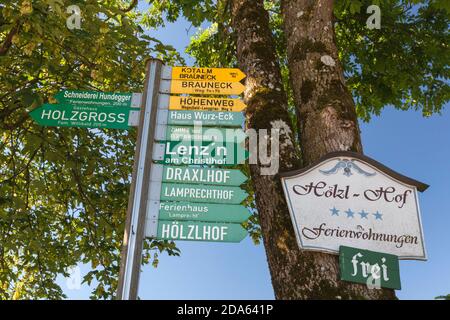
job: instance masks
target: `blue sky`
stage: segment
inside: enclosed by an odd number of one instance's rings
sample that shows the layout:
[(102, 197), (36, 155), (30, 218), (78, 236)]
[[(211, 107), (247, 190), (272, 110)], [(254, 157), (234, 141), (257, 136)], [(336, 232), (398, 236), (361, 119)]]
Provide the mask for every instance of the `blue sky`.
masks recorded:
[[(428, 257), (428, 261), (400, 261), (402, 290), (396, 292), (400, 299), (432, 299), (438, 295), (450, 293), (450, 257), (449, 253), (450, 239), (450, 216), (449, 212), (450, 204), (450, 112), (447, 105), (441, 115), (435, 115), (429, 118), (423, 118), (419, 112), (409, 111), (397, 111), (387, 107), (379, 117), (373, 117), (370, 123), (361, 123), (362, 137), (365, 154), (401, 173), (430, 185), (428, 190), (420, 195), (423, 227)], [(274, 297), (263, 244), (255, 246), (248, 238), (238, 244), (230, 244), (191, 242), (177, 242), (182, 253), (180, 257), (170, 257), (161, 254), (159, 267), (145, 266), (141, 275), (139, 296), (143, 299), (273, 299)], [(190, 24), (182, 20), (150, 33), (167, 44), (171, 44), (182, 53), (189, 41), (189, 37), (196, 31), (192, 28), (189, 35), (186, 31)], [(71, 290), (67, 288), (64, 279), (58, 279), (68, 297), (74, 299), (85, 299), (89, 297), (89, 290), (85, 285), (79, 290)], [(188, 65), (194, 62), (190, 59), (186, 59)], [(82, 273), (86, 272), (88, 268), (82, 267)]]

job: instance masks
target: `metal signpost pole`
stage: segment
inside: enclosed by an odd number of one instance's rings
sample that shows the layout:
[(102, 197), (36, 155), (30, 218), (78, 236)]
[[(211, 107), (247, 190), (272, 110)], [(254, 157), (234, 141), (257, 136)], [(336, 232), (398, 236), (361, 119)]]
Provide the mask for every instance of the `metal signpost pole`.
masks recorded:
[(158, 99), (160, 87), (161, 71), (163, 64), (162, 60), (152, 59), (147, 62), (146, 71), (145, 89), (142, 101), (141, 113), (139, 122), (137, 143), (133, 169), (132, 184), (130, 191), (129, 202), (121, 258), (119, 280), (117, 294), (117, 299), (126, 300), (137, 300), (144, 234), (151, 170), (153, 144), (156, 125), (156, 119)]

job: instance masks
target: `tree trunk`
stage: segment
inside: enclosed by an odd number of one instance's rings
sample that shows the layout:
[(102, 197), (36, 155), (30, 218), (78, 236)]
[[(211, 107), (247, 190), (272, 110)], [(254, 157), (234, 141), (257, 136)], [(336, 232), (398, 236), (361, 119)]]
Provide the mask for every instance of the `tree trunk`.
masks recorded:
[(288, 62), (295, 103), (297, 108), (299, 133), (303, 160), (305, 166), (315, 161), (325, 154), (333, 151), (344, 150), (362, 152), (362, 148), (357, 118), (354, 104), (351, 94), (346, 86), (341, 65), (339, 61), (335, 38), (333, 20), (333, 0), (287, 0), (282, 2), (282, 10), (284, 21), (284, 26), (287, 43)]
[[(335, 38), (333, 19), (333, 0), (282, 0), (282, 10), (287, 46), (288, 62), (298, 119), (299, 139), (302, 152), (303, 165), (308, 165), (330, 152), (344, 150), (363, 153), (357, 117), (353, 99), (345, 83), (342, 66), (339, 61)], [(394, 291), (387, 289), (376, 290), (360, 284), (349, 284), (339, 280), (338, 256), (318, 253), (303, 252), (297, 258), (299, 263), (297, 268), (288, 269), (283, 280), (284, 285), (291, 288), (295, 286), (295, 290), (290, 289), (276, 296), (284, 298), (299, 298), (392, 299), (396, 297)]]
[[(392, 291), (368, 290), (363, 286), (341, 282), (338, 278), (338, 265), (336, 256), (299, 250), (279, 179), (275, 176), (265, 176), (260, 174), (261, 169), (260, 165), (251, 165), (251, 175), (256, 195), (256, 200), (265, 247), (276, 299), (312, 299), (389, 298), (394, 297)], [(236, 34), (238, 61), (241, 69), (247, 74), (245, 100), (248, 106), (246, 112), (248, 128), (261, 129), (282, 128), (280, 138), (280, 171), (297, 169), (300, 164), (294, 144), (287, 109), (287, 98), (282, 86), (281, 74), (269, 25), (268, 13), (263, 9), (263, 0), (232, 0), (232, 26)], [(307, 163), (313, 161), (318, 154), (331, 151), (329, 131), (319, 133), (321, 138), (308, 136), (311, 142), (305, 143), (306, 137), (302, 137), (302, 145), (315, 151), (305, 157)], [(346, 116), (354, 120), (354, 128), (349, 131), (347, 122), (337, 131), (354, 132), (356, 140), (350, 144), (357, 147), (347, 149), (361, 151), (359, 133), (353, 108), (353, 117)], [(325, 125), (338, 118), (334, 114), (335, 108), (332, 104), (331, 111), (325, 111)], [(336, 138), (339, 146), (344, 138)], [(330, 102), (340, 97), (330, 97)], [(345, 99), (351, 101), (351, 96), (347, 95)], [(344, 86), (339, 92), (346, 92)]]
[[(240, 68), (247, 74), (245, 95), (247, 124), (247, 128), (261, 129), (282, 128), (280, 135), (280, 171), (286, 171), (295, 169), (299, 167), (298, 153), (293, 142), (294, 137), (291, 128), (287, 108), (287, 97), (283, 87), (280, 69), (276, 55), (274, 43), (269, 26), (268, 13), (263, 9), (263, 0), (233, 0), (231, 5), (232, 11), (232, 25), (237, 37), (237, 55)], [(256, 196), (256, 202), (259, 214), (264, 243), (276, 298), (290, 297), (286, 293), (291, 286), (284, 283), (285, 275), (296, 273), (288, 271), (294, 266), (296, 258), (299, 252), (282, 188), (279, 178), (274, 175), (261, 175), (261, 165), (250, 165), (251, 176)]]

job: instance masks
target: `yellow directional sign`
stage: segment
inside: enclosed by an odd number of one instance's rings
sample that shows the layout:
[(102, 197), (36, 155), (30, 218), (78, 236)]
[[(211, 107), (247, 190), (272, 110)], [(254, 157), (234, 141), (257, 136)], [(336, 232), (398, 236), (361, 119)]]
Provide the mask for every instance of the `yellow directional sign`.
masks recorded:
[(200, 81), (198, 80), (213, 81), (238, 82), (247, 76), (240, 70), (236, 68), (206, 68), (184, 67), (172, 67), (172, 80), (193, 80)]
[(245, 86), (238, 82), (231, 82), (209, 81), (201, 81), (179, 80), (172, 80), (170, 90), (171, 93), (188, 94), (218, 95), (239, 95), (245, 90)]
[(246, 106), (242, 100), (238, 99), (216, 98), (212, 98), (193, 96), (171, 96), (169, 103), (169, 110), (193, 110), (214, 111), (239, 112), (243, 110)]

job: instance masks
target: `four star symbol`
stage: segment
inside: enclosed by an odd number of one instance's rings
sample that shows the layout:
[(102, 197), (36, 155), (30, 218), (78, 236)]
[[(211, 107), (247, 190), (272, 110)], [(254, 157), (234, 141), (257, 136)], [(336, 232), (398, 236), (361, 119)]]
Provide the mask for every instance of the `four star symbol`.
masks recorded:
[[(367, 212), (364, 210), (361, 211), (356, 213), (359, 214), (361, 219), (369, 219), (368, 217), (370, 213), (371, 212)], [(332, 216), (339, 216), (340, 210), (335, 207), (331, 208), (333, 209), (329, 209), (330, 211)], [(354, 216), (356, 212), (352, 211), (350, 208), (346, 211), (342, 211), (347, 214), (347, 218), (354, 218)], [(375, 218), (375, 220), (383, 220), (382, 216), (384, 215), (379, 212), (380, 211), (376, 211), (376, 213), (372, 213), (372, 214)]]

